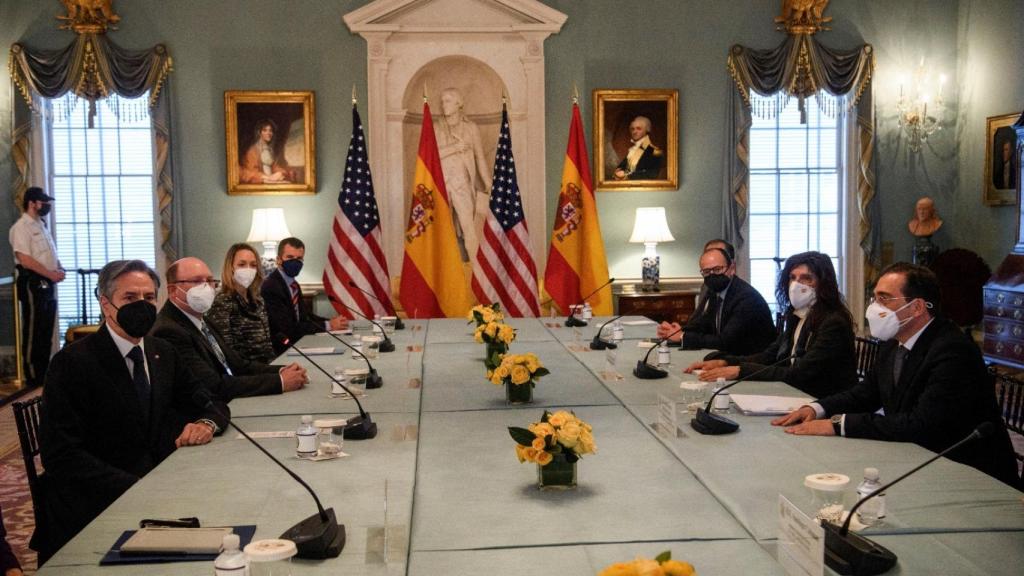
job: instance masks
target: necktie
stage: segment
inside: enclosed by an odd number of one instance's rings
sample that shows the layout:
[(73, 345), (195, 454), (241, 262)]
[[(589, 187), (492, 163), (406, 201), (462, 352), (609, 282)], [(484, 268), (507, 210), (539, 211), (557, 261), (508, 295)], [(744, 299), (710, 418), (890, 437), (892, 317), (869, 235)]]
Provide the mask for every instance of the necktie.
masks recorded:
[(723, 305), (723, 299), (721, 295), (717, 294), (713, 295), (715, 307), (715, 330), (716, 334), (720, 334), (721, 329), (721, 325)]
[(295, 280), (291, 283), (292, 301), (293, 307), (295, 311), (296, 319), (301, 319), (299, 304), (301, 296), (301, 291), (299, 285)]
[(894, 385), (898, 385), (899, 383), (904, 363), (909, 354), (909, 350), (901, 345), (899, 345), (894, 358), (893, 373)]
[(135, 345), (126, 356), (133, 362), (133, 383), (136, 389), (142, 409), (144, 421), (148, 421), (150, 408), (150, 384), (146, 373), (144, 356), (141, 347)]
[(225, 354), (214, 336), (207, 326), (205, 322), (201, 322), (201, 331), (207, 340), (214, 352), (218, 360), (228, 375), (232, 375), (232, 372), (226, 360)]

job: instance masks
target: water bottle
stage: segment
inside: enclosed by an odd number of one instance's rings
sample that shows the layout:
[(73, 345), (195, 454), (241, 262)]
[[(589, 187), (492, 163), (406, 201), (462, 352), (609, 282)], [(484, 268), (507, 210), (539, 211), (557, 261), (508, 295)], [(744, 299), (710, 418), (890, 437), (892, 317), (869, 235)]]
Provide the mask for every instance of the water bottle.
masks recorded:
[(249, 565), (248, 560), (245, 554), (240, 548), (240, 538), (238, 534), (231, 533), (224, 536), (222, 542), (222, 551), (214, 561), (214, 566), (215, 576), (249, 576)]
[[(863, 503), (858, 510), (858, 518), (863, 525), (868, 526), (873, 525), (885, 516), (885, 494), (880, 494)], [(878, 488), (882, 485), (877, 468), (870, 467), (865, 469), (863, 481), (857, 487), (858, 500), (863, 498)]]
[(296, 431), (297, 451), (297, 456), (302, 459), (315, 457), (318, 452), (318, 431), (312, 424), (313, 420), (311, 415), (303, 415), (299, 426)]
[(587, 322), (593, 318), (593, 310), (590, 303), (585, 303), (583, 308), (582, 319)]
[(664, 368), (670, 364), (670, 353), (669, 348), (666, 342), (661, 342), (658, 349), (657, 354), (657, 361), (659, 368)]
[[(727, 413), (729, 410), (731, 398), (728, 392), (724, 392), (715, 396), (712, 411), (718, 413)], [(716, 392), (725, 386), (725, 378), (719, 377), (716, 381), (716, 385), (713, 392)]]
[(617, 344), (621, 343), (624, 338), (624, 330), (623, 326), (619, 320), (616, 320), (612, 326), (612, 339), (613, 343)]

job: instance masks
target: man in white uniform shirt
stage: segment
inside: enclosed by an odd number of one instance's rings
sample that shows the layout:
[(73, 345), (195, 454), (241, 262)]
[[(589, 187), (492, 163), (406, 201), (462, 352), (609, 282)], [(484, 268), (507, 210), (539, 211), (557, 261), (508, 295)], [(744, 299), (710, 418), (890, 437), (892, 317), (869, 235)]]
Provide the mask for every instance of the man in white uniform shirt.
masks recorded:
[(26, 190), (22, 203), (23, 214), (10, 229), (9, 240), (13, 250), (17, 273), (18, 298), (21, 304), (22, 324), (22, 351), (27, 387), (42, 385), (50, 358), (57, 310), (56, 284), (65, 279), (65, 271), (60, 265), (52, 235), (47, 226), (47, 217), (51, 210), (53, 198), (44, 193), (40, 187), (31, 187)]

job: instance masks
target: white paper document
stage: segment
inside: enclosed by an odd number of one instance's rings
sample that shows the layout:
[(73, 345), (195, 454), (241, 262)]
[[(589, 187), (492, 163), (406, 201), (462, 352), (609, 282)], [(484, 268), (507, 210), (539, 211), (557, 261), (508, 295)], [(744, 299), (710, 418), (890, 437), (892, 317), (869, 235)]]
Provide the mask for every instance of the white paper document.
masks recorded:
[[(304, 347), (300, 348), (302, 353), (312, 356), (315, 355), (327, 355), (336, 354), (337, 352), (335, 347)], [(293, 349), (289, 349), (287, 352), (287, 356), (300, 356), (299, 352)]]
[(653, 325), (658, 324), (654, 321), (649, 319), (643, 319), (639, 320), (635, 320), (623, 321), (622, 324), (626, 326), (638, 326)]
[(807, 397), (790, 397), (758, 395), (731, 394), (731, 399), (743, 414), (750, 415), (779, 415), (786, 414), (804, 405), (811, 403), (814, 399)]

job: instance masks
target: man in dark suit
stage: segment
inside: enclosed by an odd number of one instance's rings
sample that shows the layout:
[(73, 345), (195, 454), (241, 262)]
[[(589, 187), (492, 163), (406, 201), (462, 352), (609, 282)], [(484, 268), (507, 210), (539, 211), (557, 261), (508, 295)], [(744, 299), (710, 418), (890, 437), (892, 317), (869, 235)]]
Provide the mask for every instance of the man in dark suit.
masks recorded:
[(769, 308), (763, 297), (748, 283), (736, 276), (732, 260), (724, 249), (712, 248), (703, 253), (700, 259), (701, 273), (708, 290), (705, 307), (693, 315), (683, 328), (677, 323), (664, 322), (658, 326), (657, 334), (658, 338), (670, 337), (670, 342), (680, 343), (683, 349), (715, 349), (727, 354), (744, 355), (759, 352), (768, 346), (776, 337), (776, 333)]
[(1009, 438), (1000, 416), (991, 380), (988, 376), (980, 353), (973, 341), (951, 322), (939, 315), (940, 292), (937, 280), (929, 269), (906, 263), (896, 263), (884, 270), (874, 289), (874, 301), (866, 312), (873, 335), (885, 341), (875, 365), (862, 382), (850, 389), (822, 399), (773, 421), (793, 434), (830, 435), (916, 443), (937, 453), (965, 437), (986, 420), (995, 426), (996, 433), (966, 445), (948, 455), (951, 459), (974, 467), (1013, 486), (1017, 484), (1016, 464)]
[(218, 402), (208, 405), (197, 393), (206, 394), (202, 385), (166, 341), (146, 335), (155, 321), (158, 277), (142, 260), (112, 261), (101, 270), (98, 281), (98, 294), (104, 321), (97, 332), (67, 346), (53, 358), (45, 383), (40, 439), (41, 456), (46, 478), (44, 503), (47, 533), (33, 538), (43, 560), (49, 557), (130, 487), (178, 447), (205, 444), (227, 425), (228, 407)]
[(650, 138), (651, 122), (647, 117), (638, 116), (631, 121), (629, 128), (631, 140), (631, 146), (613, 174), (615, 180), (646, 180), (659, 178), (664, 160), (664, 152), (652, 143)]
[(266, 277), (261, 288), (261, 294), (267, 311), (272, 342), (275, 352), (280, 353), (303, 336), (329, 330), (341, 330), (347, 326), (347, 320), (339, 316), (329, 320), (306, 310), (302, 305), (301, 290), (297, 278), (302, 269), (305, 249), (304, 244), (299, 238), (290, 237), (279, 241), (277, 252), (277, 269)]
[(226, 401), (239, 397), (276, 394), (300, 389), (307, 381), (306, 370), (295, 363), (282, 367), (273, 366), (241, 357), (223, 339), (216, 329), (203, 319), (203, 315), (212, 305), (218, 282), (213, 276), (208, 266), (200, 259), (188, 257), (174, 263), (167, 269), (168, 299), (158, 316), (152, 334), (171, 342), (179, 356), (211, 392)]

